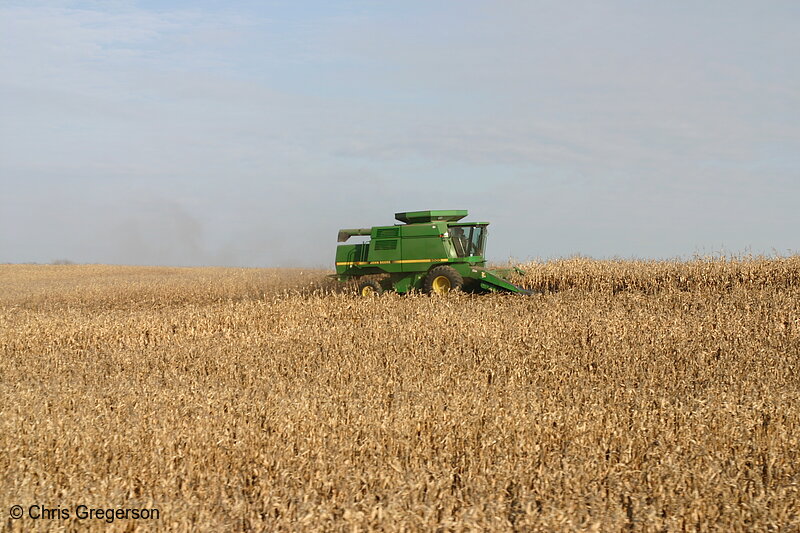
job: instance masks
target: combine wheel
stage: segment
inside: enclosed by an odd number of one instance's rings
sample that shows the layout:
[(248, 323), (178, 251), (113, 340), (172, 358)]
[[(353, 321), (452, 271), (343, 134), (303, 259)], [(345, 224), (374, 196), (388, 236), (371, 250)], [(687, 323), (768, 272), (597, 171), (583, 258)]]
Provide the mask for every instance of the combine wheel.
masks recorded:
[(447, 265), (443, 265), (432, 268), (425, 277), (423, 286), (426, 293), (433, 294), (444, 295), (451, 291), (461, 290), (463, 283), (463, 278), (461, 274), (453, 268)]
[(366, 280), (359, 284), (358, 289), (358, 294), (363, 297), (370, 297), (380, 295), (383, 291), (382, 287), (377, 281), (373, 280)]

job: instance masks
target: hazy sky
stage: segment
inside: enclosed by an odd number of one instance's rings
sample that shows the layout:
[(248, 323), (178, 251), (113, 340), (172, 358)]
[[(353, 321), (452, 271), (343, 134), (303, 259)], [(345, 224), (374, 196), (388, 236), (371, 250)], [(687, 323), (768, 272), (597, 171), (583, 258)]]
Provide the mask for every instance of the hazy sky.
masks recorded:
[(396, 210), (469, 209), (471, 219), (491, 221), (488, 254), (492, 260), (562, 257), (578, 253), (598, 257), (668, 257), (717, 252), (787, 253), (800, 250), (800, 7), (795, 1), (723, 1), (695, 2), (436, 1), (268, 2), (178, 1), (0, 2), (0, 262), (54, 261), (144, 264), (263, 266), (331, 266), (338, 228), (391, 224)]

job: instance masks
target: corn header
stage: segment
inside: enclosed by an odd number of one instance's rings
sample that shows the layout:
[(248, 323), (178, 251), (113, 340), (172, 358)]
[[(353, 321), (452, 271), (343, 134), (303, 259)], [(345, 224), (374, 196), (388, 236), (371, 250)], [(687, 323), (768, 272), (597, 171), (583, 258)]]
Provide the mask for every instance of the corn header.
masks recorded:
[[(506, 277), (508, 271), (487, 269), (484, 253), (489, 222), (461, 222), (468, 214), (466, 210), (434, 210), (396, 213), (395, 218), (401, 224), (339, 230), (338, 241), (345, 242), (355, 236), (370, 237), (366, 242), (336, 246), (336, 276), (341, 282), (368, 276), (359, 286), (359, 293), (366, 296), (388, 290), (404, 293), (415, 290), (427, 293), (444, 294), (455, 289), (473, 292), (506, 292), (526, 294), (530, 292), (510, 282)], [(383, 275), (380, 281), (372, 275)]]

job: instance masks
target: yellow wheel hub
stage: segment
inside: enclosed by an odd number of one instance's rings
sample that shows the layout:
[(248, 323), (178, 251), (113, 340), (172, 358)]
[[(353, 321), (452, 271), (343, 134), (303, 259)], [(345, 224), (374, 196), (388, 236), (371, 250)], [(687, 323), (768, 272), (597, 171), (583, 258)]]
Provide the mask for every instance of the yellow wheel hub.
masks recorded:
[(448, 277), (444, 276), (437, 276), (432, 282), (432, 289), (434, 293), (442, 295), (448, 293), (451, 289), (451, 283)]
[(361, 288), (361, 295), (364, 297), (370, 297), (375, 295), (376, 293), (375, 288), (371, 286), (368, 285)]

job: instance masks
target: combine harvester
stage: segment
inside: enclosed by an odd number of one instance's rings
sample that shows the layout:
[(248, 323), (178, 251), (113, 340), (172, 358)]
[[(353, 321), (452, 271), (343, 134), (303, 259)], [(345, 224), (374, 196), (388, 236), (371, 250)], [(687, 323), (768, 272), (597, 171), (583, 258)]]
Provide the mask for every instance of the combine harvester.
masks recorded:
[(488, 222), (460, 222), (469, 213), (465, 210), (434, 210), (396, 213), (395, 218), (403, 224), (359, 229), (341, 229), (338, 234), (338, 242), (345, 242), (352, 236), (369, 236), (370, 240), (362, 243), (336, 246), (336, 277), (342, 282), (368, 275), (389, 275), (380, 282), (372, 279), (363, 280), (358, 287), (359, 295), (370, 296), (390, 289), (402, 294), (413, 290), (442, 295), (454, 290), (473, 292), (508, 292), (522, 294), (532, 293), (504, 279), (509, 270), (487, 270), (484, 252)]

